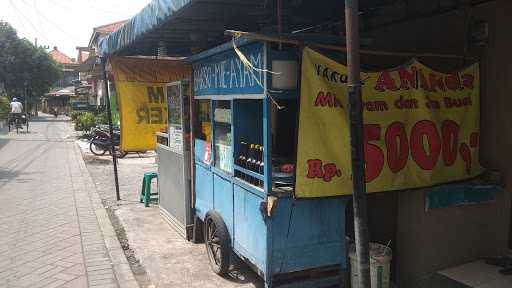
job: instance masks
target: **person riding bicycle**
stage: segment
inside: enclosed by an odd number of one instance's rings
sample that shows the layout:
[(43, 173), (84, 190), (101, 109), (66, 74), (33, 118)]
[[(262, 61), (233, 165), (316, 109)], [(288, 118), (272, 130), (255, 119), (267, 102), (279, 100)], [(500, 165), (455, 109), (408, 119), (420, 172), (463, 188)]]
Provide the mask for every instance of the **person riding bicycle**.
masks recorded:
[(11, 110), (11, 114), (15, 114), (13, 115), (18, 116), (23, 112), (23, 105), (19, 102), (17, 98), (13, 98), (11, 104), (10, 102)]
[(13, 98), (11, 104), (10, 102), (11, 110), (11, 121), (16, 121), (17, 119), (21, 119), (21, 116), (23, 112), (23, 105), (19, 102), (17, 98)]

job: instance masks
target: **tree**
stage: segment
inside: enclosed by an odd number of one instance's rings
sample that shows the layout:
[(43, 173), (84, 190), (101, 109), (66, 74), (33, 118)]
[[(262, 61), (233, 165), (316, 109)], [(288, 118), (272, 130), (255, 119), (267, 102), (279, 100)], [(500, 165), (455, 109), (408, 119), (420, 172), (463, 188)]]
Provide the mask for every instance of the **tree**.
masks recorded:
[(14, 97), (25, 98), (32, 103), (49, 91), (52, 85), (62, 77), (62, 69), (48, 54), (42, 47), (35, 47), (32, 43), (25, 39), (20, 39), (17, 34), (15, 29), (7, 22), (0, 21), (0, 82), (4, 83), (5, 89), (10, 97)]

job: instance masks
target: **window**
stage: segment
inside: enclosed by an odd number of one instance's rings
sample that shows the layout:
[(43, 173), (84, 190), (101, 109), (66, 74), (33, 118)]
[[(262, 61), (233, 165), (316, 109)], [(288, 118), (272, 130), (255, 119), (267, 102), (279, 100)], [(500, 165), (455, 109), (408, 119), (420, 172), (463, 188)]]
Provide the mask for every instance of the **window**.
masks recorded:
[(233, 173), (232, 156), (232, 147), (231, 114), (231, 105), (230, 101), (222, 101), (213, 101), (214, 109), (214, 132), (215, 140), (214, 138), (215, 150), (215, 167), (220, 169), (229, 173)]
[(181, 126), (181, 96), (180, 85), (174, 84), (167, 86), (167, 106), (169, 134), (169, 146), (171, 150), (177, 153), (183, 153), (183, 130)]
[(211, 123), (210, 114), (211, 108), (210, 107), (211, 100), (195, 100), (195, 111), (194, 113), (196, 118), (194, 122), (194, 130), (195, 138), (206, 142), (211, 144)]
[(182, 121), (181, 104), (181, 100), (180, 85), (176, 85), (172, 84), (174, 85), (167, 86), (168, 108), (168, 124), (174, 126), (180, 126), (181, 128)]

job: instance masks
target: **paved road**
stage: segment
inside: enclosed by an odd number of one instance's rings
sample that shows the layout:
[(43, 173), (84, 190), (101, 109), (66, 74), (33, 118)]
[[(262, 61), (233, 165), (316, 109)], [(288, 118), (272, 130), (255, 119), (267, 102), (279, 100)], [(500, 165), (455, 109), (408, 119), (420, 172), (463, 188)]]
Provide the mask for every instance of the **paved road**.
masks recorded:
[(30, 133), (0, 132), (0, 287), (71, 287), (75, 288), (88, 287), (119, 287), (111, 258), (112, 254), (107, 250), (101, 224), (105, 219), (98, 220), (98, 201), (91, 192), (94, 186), (74, 141), (69, 123), (63, 119), (43, 116), (31, 122)]

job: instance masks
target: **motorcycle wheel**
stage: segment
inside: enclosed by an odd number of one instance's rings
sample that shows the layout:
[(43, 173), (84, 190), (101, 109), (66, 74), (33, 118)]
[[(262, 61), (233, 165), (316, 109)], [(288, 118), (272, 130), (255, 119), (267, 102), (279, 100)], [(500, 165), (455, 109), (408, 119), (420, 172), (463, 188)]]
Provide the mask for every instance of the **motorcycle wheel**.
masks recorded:
[(90, 147), (89, 147), (92, 154), (97, 155), (95, 156), (100, 156), (104, 155), (107, 151), (108, 150), (105, 150), (99, 146), (96, 145), (94, 141), (96, 139), (92, 139), (90, 143)]

